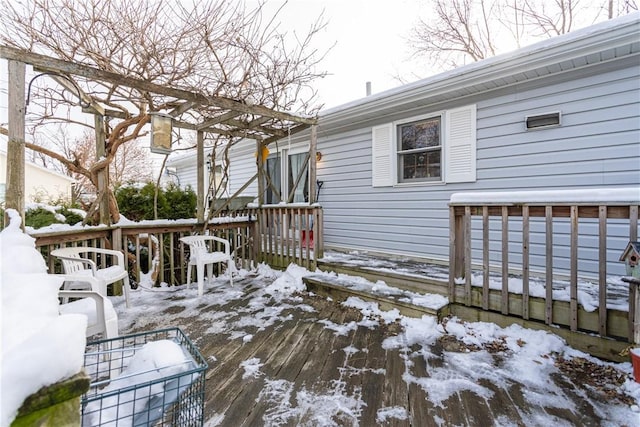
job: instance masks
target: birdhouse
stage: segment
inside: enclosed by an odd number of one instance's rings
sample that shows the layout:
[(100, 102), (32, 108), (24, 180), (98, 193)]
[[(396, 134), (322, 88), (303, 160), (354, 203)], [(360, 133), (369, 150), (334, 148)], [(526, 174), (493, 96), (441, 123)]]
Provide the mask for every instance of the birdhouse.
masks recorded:
[(626, 269), (626, 275), (631, 276), (636, 278), (640, 278), (640, 242), (629, 242), (627, 246), (619, 260), (620, 261), (625, 263)]

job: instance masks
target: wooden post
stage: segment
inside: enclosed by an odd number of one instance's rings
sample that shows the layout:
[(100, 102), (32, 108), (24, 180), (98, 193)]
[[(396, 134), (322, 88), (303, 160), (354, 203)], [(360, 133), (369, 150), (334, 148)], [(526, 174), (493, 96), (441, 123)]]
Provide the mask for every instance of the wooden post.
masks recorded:
[[(97, 172), (97, 180), (98, 186), (97, 190), (98, 194), (104, 194), (99, 205), (99, 223), (107, 225), (111, 225), (111, 220), (109, 204), (109, 199), (107, 194), (109, 186), (109, 168), (108, 166)], [(106, 154), (105, 145), (106, 136), (104, 122), (104, 116), (96, 114), (94, 116), (96, 160), (103, 158)]]
[(599, 209), (599, 282), (599, 332), (601, 336), (607, 336), (607, 332), (608, 328), (607, 323), (607, 298), (606, 294), (607, 288), (607, 205), (601, 205)]
[(464, 232), (463, 236), (464, 254), (465, 289), (465, 305), (471, 306), (472, 300), (472, 258), (471, 235), (471, 206), (464, 206)]
[(640, 286), (640, 279), (633, 277), (623, 277), (622, 280), (630, 284), (629, 285), (629, 342), (635, 345), (640, 344), (640, 294), (639, 290)]
[(553, 259), (553, 207), (548, 204), (545, 208), (545, 264), (545, 321), (547, 325), (551, 325), (553, 322)]
[(523, 297), (522, 302), (522, 315), (525, 320), (529, 320), (529, 286), (530, 264), (530, 232), (529, 209), (529, 205), (523, 205), (522, 208), (522, 280), (523, 286), (522, 293)]
[(482, 298), (482, 306), (484, 310), (489, 310), (489, 299), (490, 289), (489, 285), (490, 271), (490, 231), (488, 206), (482, 206), (482, 224), (483, 236), (482, 240), (483, 264), (483, 275)]
[(207, 195), (205, 194), (204, 177), (204, 131), (197, 131), (197, 147), (196, 151), (197, 171), (197, 219), (198, 223), (204, 223), (204, 206)]
[(570, 209), (571, 232), (570, 239), (570, 312), (570, 329), (573, 331), (577, 331), (578, 325), (578, 292), (577, 290), (578, 278), (578, 216), (579, 218), (578, 206), (572, 205)]
[(263, 164), (264, 166), (263, 151), (262, 153), (263, 148), (262, 141), (258, 139), (256, 142), (256, 164), (257, 168), (258, 188), (258, 205), (261, 207), (264, 203), (264, 190), (265, 192), (264, 183), (264, 171)]
[(317, 137), (317, 125), (312, 125), (311, 128), (310, 140), (309, 155), (309, 203), (313, 204), (317, 202), (316, 197), (316, 167)]
[(509, 250), (508, 237), (509, 225), (508, 206), (502, 206), (501, 210), (502, 220), (501, 218), (502, 235), (501, 246), (502, 264), (501, 275), (502, 279), (501, 294), (501, 313), (505, 315), (509, 315), (509, 278), (508, 274), (509, 262)]
[(25, 185), (25, 115), (26, 111), (25, 96), (25, 63), (8, 60), (8, 75), (9, 79), (8, 90), (8, 138), (6, 170), (5, 224), (8, 224), (9, 219), (6, 213), (6, 209), (11, 208), (19, 212), (23, 220), (21, 225), (24, 229)]

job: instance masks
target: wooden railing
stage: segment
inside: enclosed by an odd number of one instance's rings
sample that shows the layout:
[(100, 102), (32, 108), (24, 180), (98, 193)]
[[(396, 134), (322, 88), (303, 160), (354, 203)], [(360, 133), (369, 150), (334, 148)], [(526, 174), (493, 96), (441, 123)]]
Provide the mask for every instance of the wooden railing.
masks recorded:
[(265, 205), (259, 208), (249, 210), (250, 216), (257, 218), (258, 228), (257, 232), (259, 253), (261, 254), (260, 260), (278, 268), (286, 268), (289, 264), (294, 263), (309, 269), (315, 269), (318, 259), (323, 257), (323, 212), (321, 207), (295, 204), (283, 205)]
[[(638, 236), (638, 189), (611, 191), (604, 201), (585, 202), (585, 194), (568, 193), (567, 197), (573, 196), (577, 202), (544, 202), (524, 193), (514, 194), (511, 202), (504, 195), (498, 202), (478, 202), (478, 200), (492, 200), (495, 194), (470, 193), (452, 196), (450, 207), (450, 261), (449, 294), (450, 302), (473, 306), (507, 315), (544, 322), (548, 325), (567, 327), (572, 331), (586, 331), (605, 336), (632, 340), (635, 311), (633, 306), (628, 311), (608, 308), (607, 265), (612, 262), (607, 260), (607, 246), (612, 239), (611, 230), (627, 229), (629, 239), (634, 242)], [(593, 276), (580, 270), (581, 251), (587, 250), (578, 240), (596, 239), (591, 235), (586, 237), (580, 232), (584, 228), (597, 233), (597, 278), (595, 278), (598, 302), (596, 311), (585, 310), (578, 302), (578, 283), (586, 276)], [(568, 287), (569, 301), (554, 299), (554, 292), (558, 292), (559, 283), (565, 279)], [(568, 269), (555, 267), (560, 263), (556, 255), (561, 244), (563, 251), (568, 248)], [(535, 281), (544, 285), (543, 295), (531, 295), (531, 284)], [(531, 259), (534, 255), (538, 261), (544, 260), (543, 271), (532, 271)], [(510, 289), (509, 278), (522, 281), (521, 289)], [(472, 283), (474, 268), (482, 283)], [(556, 194), (544, 194), (552, 200), (563, 199)], [(536, 243), (533, 249), (532, 237), (535, 233)], [(490, 284), (499, 283), (498, 289)]]
[[(91, 228), (44, 233), (35, 232), (31, 235), (36, 239), (36, 245), (47, 261), (50, 273), (62, 273), (61, 267), (55, 259), (49, 255), (53, 249), (65, 246), (87, 246), (109, 248), (123, 251), (126, 255), (130, 277), (136, 284), (144, 282), (151, 286), (165, 283), (172, 285), (186, 283), (186, 263), (188, 259), (188, 248), (179, 241), (180, 237), (193, 234), (202, 234), (205, 228), (203, 224), (196, 224), (195, 220), (171, 224), (149, 221), (143, 223), (118, 226)], [(251, 268), (257, 257), (254, 246), (255, 221), (244, 218), (223, 220), (217, 219), (208, 224), (206, 228), (208, 233), (224, 238), (230, 241), (237, 267)], [(105, 259), (93, 259), (102, 267), (107, 267)]]
[[(188, 259), (188, 248), (179, 241), (180, 237), (207, 232), (230, 241), (236, 263), (239, 268), (250, 268), (263, 261), (276, 268), (285, 268), (292, 262), (308, 268), (315, 268), (317, 259), (322, 256), (322, 208), (315, 206), (284, 206), (257, 208), (246, 210), (243, 216), (230, 216), (214, 218), (206, 227), (191, 220), (174, 222), (154, 221), (107, 227), (98, 227), (50, 232), (35, 232), (31, 234), (36, 240), (36, 245), (46, 260), (51, 273), (62, 273), (61, 266), (50, 254), (53, 249), (66, 246), (88, 246), (114, 249), (123, 251), (127, 255), (130, 278), (136, 283), (176, 285), (186, 283), (186, 267)], [(105, 259), (95, 258), (95, 262), (102, 267), (107, 267)]]

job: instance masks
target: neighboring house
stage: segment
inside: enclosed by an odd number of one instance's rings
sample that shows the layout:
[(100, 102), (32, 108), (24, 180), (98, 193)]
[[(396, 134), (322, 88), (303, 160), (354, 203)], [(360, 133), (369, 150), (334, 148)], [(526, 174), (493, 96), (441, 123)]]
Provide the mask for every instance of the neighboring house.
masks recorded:
[[(170, 182), (175, 184), (184, 189), (190, 186), (193, 191), (197, 192), (197, 167), (194, 153), (185, 154), (171, 157), (167, 162), (162, 178), (162, 183), (166, 184)], [(206, 161), (204, 169), (204, 181), (205, 189), (211, 187), (212, 188), (207, 197), (209, 201), (215, 198), (213, 188), (218, 189), (217, 194), (217, 198), (229, 197), (228, 190), (227, 181), (224, 176), (222, 163), (214, 161), (215, 165), (212, 165), (210, 156), (206, 156)]]
[[(562, 190), (610, 187), (636, 189), (640, 198), (640, 14), (636, 13), (548, 40), (321, 112), (317, 130), (317, 150), (323, 153), (316, 172), (322, 184), (318, 199), (324, 210), (324, 243), (327, 248), (368, 251), (393, 255), (416, 257), (446, 263), (449, 255), (449, 201), (452, 193), (478, 191)], [(302, 132), (271, 146), (266, 169), (285, 195), (308, 148), (310, 132)], [(255, 141), (246, 141), (231, 148), (229, 190), (232, 194), (255, 174)], [(610, 274), (623, 273), (624, 267), (617, 258), (628, 242), (628, 226), (617, 231), (609, 227)], [(597, 247), (597, 236), (580, 241), (581, 269), (597, 276), (597, 256), (590, 246)], [(532, 256), (532, 271), (544, 271), (544, 260)], [(242, 195), (255, 196), (258, 189), (254, 182)], [(305, 201), (304, 189), (293, 200)], [(267, 193), (266, 203), (280, 202)], [(560, 270), (568, 265), (568, 257), (560, 261)]]
[[(25, 195), (24, 199), (26, 203), (37, 201), (45, 203), (52, 202), (56, 202), (61, 200), (70, 201), (72, 197), (72, 188), (75, 182), (73, 178), (45, 168), (30, 162), (26, 160), (25, 165)], [(6, 184), (7, 157), (5, 152), (0, 151), (0, 204), (4, 205), (5, 200)]]

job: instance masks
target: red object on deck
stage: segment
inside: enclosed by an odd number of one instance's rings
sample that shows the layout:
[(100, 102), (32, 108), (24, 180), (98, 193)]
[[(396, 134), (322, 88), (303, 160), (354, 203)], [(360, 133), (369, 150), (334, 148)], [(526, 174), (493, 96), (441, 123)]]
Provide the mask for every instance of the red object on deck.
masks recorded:
[(632, 350), (628, 353), (631, 355), (633, 370), (633, 372), (634, 378), (636, 382), (640, 383), (640, 347), (639, 349)]
[(301, 247), (304, 248), (308, 247), (313, 248), (314, 242), (313, 230), (309, 230), (308, 233), (306, 230), (302, 230), (301, 233), (301, 238), (302, 242), (301, 243)]

